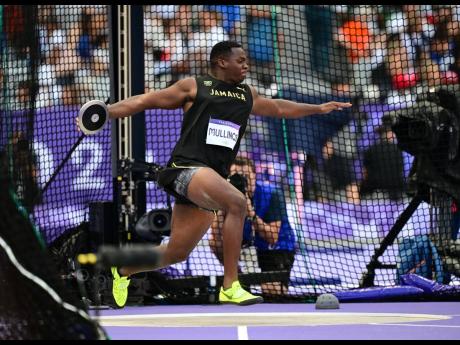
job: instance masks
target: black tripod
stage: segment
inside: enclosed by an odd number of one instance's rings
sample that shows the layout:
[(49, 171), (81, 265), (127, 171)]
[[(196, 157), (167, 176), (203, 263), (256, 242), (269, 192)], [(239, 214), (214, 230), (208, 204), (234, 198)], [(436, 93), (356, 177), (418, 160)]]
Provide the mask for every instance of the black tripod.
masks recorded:
[(378, 260), (384, 253), (387, 248), (392, 245), (402, 229), (424, 199), (420, 190), (416, 190), (418, 191), (404, 211), (400, 215), (391, 229), (385, 237), (379, 247), (375, 252), (370, 261), (366, 266), (367, 270), (363, 275), (360, 284), (361, 288), (371, 287), (374, 286), (375, 272), (376, 269), (389, 269), (396, 268), (396, 265), (392, 264), (383, 264)]

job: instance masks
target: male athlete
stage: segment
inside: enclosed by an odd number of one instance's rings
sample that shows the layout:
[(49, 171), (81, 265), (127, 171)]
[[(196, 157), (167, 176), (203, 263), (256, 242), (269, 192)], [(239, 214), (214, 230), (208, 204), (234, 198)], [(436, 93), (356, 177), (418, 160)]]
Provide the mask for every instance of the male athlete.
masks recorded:
[(242, 242), (243, 225), (246, 217), (247, 205), (245, 196), (226, 180), (231, 165), (238, 152), (241, 139), (245, 131), (250, 114), (292, 119), (314, 114), (326, 114), (332, 111), (350, 107), (351, 103), (330, 102), (317, 105), (305, 104), (279, 99), (269, 99), (259, 96), (255, 88), (243, 83), (248, 69), (248, 61), (242, 46), (235, 42), (226, 41), (215, 44), (210, 54), (210, 74), (199, 77), (182, 79), (165, 89), (134, 96), (108, 106), (109, 117), (113, 119), (127, 117), (151, 108), (170, 109), (183, 108), (184, 116), (180, 137), (172, 153), (166, 169), (161, 173), (158, 182), (166, 191), (175, 196), (176, 200), (173, 210), (170, 240), (167, 244), (151, 248), (160, 254), (160, 262), (154, 267), (126, 267), (112, 268), (113, 280), (113, 293), (116, 304), (121, 308), (126, 304), (128, 294), (129, 276), (136, 273), (162, 268), (185, 260), (210, 227), (214, 219), (216, 210), (222, 210), (225, 216), (222, 226), (224, 267), (224, 279), (219, 295), (219, 302), (246, 305), (263, 302), (262, 297), (253, 295), (241, 287), (238, 281), (238, 263)]

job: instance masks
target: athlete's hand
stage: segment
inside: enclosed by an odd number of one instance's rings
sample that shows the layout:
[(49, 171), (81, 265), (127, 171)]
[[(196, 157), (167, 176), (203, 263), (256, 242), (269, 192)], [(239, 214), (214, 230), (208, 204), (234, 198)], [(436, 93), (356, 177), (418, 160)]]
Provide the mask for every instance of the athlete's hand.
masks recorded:
[(348, 103), (332, 101), (330, 102), (321, 104), (320, 107), (318, 114), (327, 114), (331, 112), (336, 110), (340, 111), (346, 108), (348, 108), (352, 106), (352, 104), (347, 102)]

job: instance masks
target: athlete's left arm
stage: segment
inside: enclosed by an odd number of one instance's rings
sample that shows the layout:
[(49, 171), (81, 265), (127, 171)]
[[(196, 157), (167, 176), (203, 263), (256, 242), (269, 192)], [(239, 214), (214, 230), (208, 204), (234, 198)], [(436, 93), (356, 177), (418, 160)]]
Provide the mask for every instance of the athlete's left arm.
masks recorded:
[(299, 103), (287, 100), (279, 99), (270, 99), (260, 96), (257, 92), (254, 87), (250, 86), (253, 97), (253, 107), (251, 113), (258, 115), (282, 118), (298, 118), (314, 114), (327, 114), (335, 110), (342, 110), (351, 107), (351, 103), (338, 102), (334, 101), (315, 105), (316, 104)]

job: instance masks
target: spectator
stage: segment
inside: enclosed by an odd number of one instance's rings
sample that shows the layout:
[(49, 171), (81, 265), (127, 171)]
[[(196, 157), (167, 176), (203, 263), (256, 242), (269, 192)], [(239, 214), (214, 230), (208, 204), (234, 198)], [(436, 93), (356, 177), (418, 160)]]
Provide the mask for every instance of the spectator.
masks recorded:
[(360, 57), (366, 56), (370, 56), (371, 40), (371, 35), (372, 35), (367, 22), (362, 20), (359, 15), (352, 12), (350, 19), (345, 21), (339, 28), (335, 39), (343, 44), (346, 49), (348, 58), (350, 63), (357, 63)]
[(13, 107), (15, 111), (16, 110), (21, 110), (30, 109), (31, 107), (32, 85), (30, 80), (24, 80), (20, 82), (19, 81), (16, 91), (16, 101)]
[(107, 35), (106, 29), (108, 24), (107, 14), (94, 8), (86, 7), (82, 9), (80, 25), (80, 31), (78, 35), (77, 50), (79, 56), (83, 62), (88, 64), (92, 62), (93, 52), (99, 43), (98, 38), (101, 35)]
[(144, 38), (145, 46), (144, 57), (146, 70), (150, 72), (146, 75), (146, 84), (148, 89), (161, 88), (166, 87), (170, 80), (171, 65), (170, 42), (165, 31), (163, 20), (153, 13), (147, 13), (146, 15), (144, 29), (145, 27)]
[(344, 66), (345, 70), (349, 70), (348, 75), (353, 80), (351, 91), (356, 95), (360, 94), (370, 101), (377, 101), (380, 97), (380, 93), (374, 79), (372, 78), (374, 71), (378, 69), (383, 62), (385, 54), (384, 42), (386, 41), (386, 35), (378, 28), (378, 13), (375, 6), (365, 5), (351, 7), (350, 12), (351, 18), (345, 21), (339, 29), (335, 38), (344, 48), (346, 56), (346, 60), (350, 67)]
[(454, 83), (458, 83), (458, 75), (451, 69), (455, 62), (454, 49), (454, 41), (453, 37), (449, 37), (447, 27), (445, 22), (437, 27), (436, 32), (430, 43), (430, 57), (437, 65), (441, 74), (442, 84)]
[[(269, 5), (250, 5), (246, 16), (247, 22), (246, 31), (248, 48), (247, 49), (250, 62), (254, 67), (253, 71), (256, 76), (255, 81), (257, 86), (258, 92), (268, 97), (272, 97), (276, 95), (278, 91), (275, 78), (276, 73), (274, 71), (275, 54), (281, 55), (283, 47), (284, 35), (281, 28), (279, 29), (277, 23), (279, 16), (279, 6), (276, 10), (276, 19), (272, 18), (272, 10)], [(277, 27), (277, 34), (276, 38), (277, 42), (278, 52), (275, 52), (275, 41), (273, 29), (274, 21), (275, 20)]]
[[(304, 161), (303, 177), (304, 183), (303, 195), (305, 200), (314, 200), (322, 202), (328, 202), (333, 201), (355, 203), (359, 202), (357, 195), (357, 188), (356, 181), (358, 177), (355, 173), (354, 168), (354, 161), (358, 158), (357, 141), (360, 134), (360, 122), (366, 120), (353, 109), (349, 116), (328, 133), (321, 141), (321, 153), (307, 154)], [(347, 79), (341, 82), (337, 79), (337, 83), (331, 83), (331, 95), (340, 99), (352, 99), (352, 87)], [(325, 128), (324, 126), (320, 126), (322, 132)]]
[(91, 74), (88, 75), (86, 79), (88, 92), (87, 99), (92, 99), (107, 100), (110, 96), (110, 78), (109, 76), (110, 60), (109, 44), (107, 35), (100, 35), (96, 37), (95, 42), (96, 47), (93, 52)]
[(169, 37), (171, 48), (171, 78), (172, 76), (171, 84), (190, 74), (190, 62), (187, 58), (189, 43), (188, 41), (190, 33), (189, 21), (192, 18), (191, 5), (179, 5), (173, 21), (166, 27), (166, 31)]
[(66, 43), (67, 37), (66, 33), (59, 25), (56, 17), (52, 11), (51, 13), (52, 8), (47, 8), (50, 12), (48, 15), (39, 17), (39, 43), (40, 45), (39, 50), (41, 54), (41, 59), (42, 63), (46, 63), (48, 58), (52, 53), (54, 49), (63, 49)]
[(224, 29), (231, 39), (239, 39), (241, 34), (241, 12), (240, 5), (205, 5), (203, 9), (210, 11), (215, 11), (219, 13), (222, 19), (222, 25)]
[(363, 164), (364, 168), (363, 174), (364, 178), (360, 186), (360, 197), (363, 199), (379, 199), (383, 198), (396, 200), (401, 198), (405, 189), (405, 185), (403, 161), (403, 155), (396, 142), (396, 137), (391, 128), (391, 123), (389, 118), (383, 117), (383, 124), (376, 129), (380, 136), (379, 141), (369, 147), (364, 154)]
[[(252, 160), (240, 156), (232, 163), (230, 174), (230, 181), (239, 181), (231, 183), (247, 195), (247, 219), (244, 226), (243, 245), (255, 244), (257, 252), (257, 260), (262, 272), (275, 271), (285, 271), (285, 277), (282, 281), (265, 283), (261, 285), (264, 295), (275, 296), (287, 293), (289, 281), (289, 275), (293, 265), (295, 252), (294, 247), (295, 240), (294, 233), (287, 218), (286, 206), (282, 192), (273, 185), (256, 180), (255, 166)], [(223, 262), (223, 254), (221, 229), (224, 215), (219, 211), (215, 220), (212, 225), (210, 244), (212, 250), (221, 262)], [(248, 183), (242, 184), (241, 175)], [(233, 178), (237, 173), (241, 179)]]
[(199, 31), (192, 34), (189, 41), (188, 50), (191, 69), (191, 74), (202, 75), (207, 73), (208, 65), (208, 57), (210, 53), (211, 47), (219, 42), (228, 40), (228, 36), (223, 27), (222, 27), (220, 15), (214, 11), (202, 11), (199, 20), (200, 26)]
[(154, 72), (145, 76), (149, 78), (146, 81), (147, 89), (163, 88), (188, 75), (190, 71), (190, 63), (188, 60), (188, 39), (191, 30), (189, 25), (192, 18), (192, 14), (189, 5), (182, 5), (168, 6), (150, 6), (150, 9), (146, 13), (144, 26), (145, 30), (145, 59), (146, 69)]
[[(77, 61), (73, 70), (74, 78), (74, 89), (78, 84), (78, 89), (80, 102), (85, 102), (91, 99), (96, 99), (105, 100), (110, 96), (109, 65), (108, 31), (108, 16), (106, 8), (92, 7), (85, 7), (82, 10), (80, 23), (70, 29), (74, 40), (69, 45), (67, 51), (67, 61), (72, 60)], [(67, 69), (73, 69), (69, 65)]]
[(435, 32), (435, 28), (433, 24), (430, 23), (426, 10), (423, 10), (423, 5), (404, 5), (403, 8), (404, 13), (407, 19), (407, 26), (403, 38), (408, 54), (408, 59), (411, 61), (416, 61), (420, 58), (420, 54), (428, 49), (430, 39), (432, 38)]
[(440, 85), (442, 81), (441, 73), (439, 67), (439, 65), (434, 62), (431, 58), (428, 51), (423, 51), (420, 55), (418, 62), (418, 73), (420, 76), (420, 83), (422, 87), (427, 88)]
[(54, 47), (49, 53), (44, 63), (40, 64), (38, 68), (37, 75), (39, 86), (36, 102), (36, 107), (39, 108), (55, 106), (60, 104), (63, 99), (63, 84), (57, 82), (58, 74), (58, 64), (60, 59), (60, 55), (62, 51), (60, 47)]
[(336, 202), (359, 203), (359, 198), (357, 194), (357, 184), (355, 174), (353, 168), (353, 160), (351, 155), (342, 150), (334, 148), (333, 140), (334, 141), (341, 136), (336, 136), (328, 139), (323, 147), (323, 157), (316, 162), (316, 171), (313, 171), (313, 178), (314, 190), (316, 190), (316, 200), (320, 202)]
[(45, 57), (44, 62), (38, 66), (38, 78), (39, 88), (36, 101), (37, 108), (61, 105), (70, 105), (80, 103), (80, 99), (75, 85), (77, 72), (80, 72), (80, 60), (76, 58), (74, 52), (70, 50), (71, 46), (67, 40), (61, 44), (50, 46), (51, 51)]
[(385, 93), (387, 103), (393, 106), (399, 106), (408, 102), (413, 102), (411, 89), (415, 87), (420, 80), (420, 76), (415, 67), (415, 63), (409, 59), (407, 48), (401, 40), (400, 35), (396, 33), (388, 36), (387, 47), (387, 54), (384, 61), (384, 69), (379, 82), (380, 91)]
[(448, 19), (446, 26), (450, 37), (458, 37), (460, 34), (460, 6), (458, 5), (450, 5), (451, 13), (451, 14)]
[[(312, 65), (312, 69), (316, 71), (326, 78), (329, 73), (329, 64), (330, 60), (333, 60), (331, 55), (333, 39), (333, 13), (329, 5), (307, 5), (305, 8), (306, 23), (308, 31), (310, 35), (310, 52)], [(322, 28), (322, 30), (318, 30), (317, 28)]]

